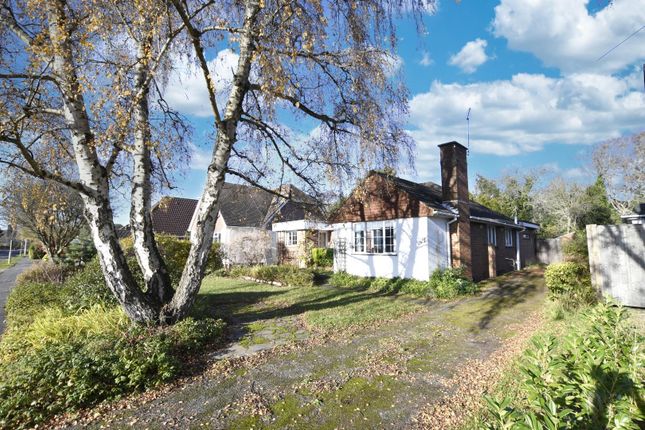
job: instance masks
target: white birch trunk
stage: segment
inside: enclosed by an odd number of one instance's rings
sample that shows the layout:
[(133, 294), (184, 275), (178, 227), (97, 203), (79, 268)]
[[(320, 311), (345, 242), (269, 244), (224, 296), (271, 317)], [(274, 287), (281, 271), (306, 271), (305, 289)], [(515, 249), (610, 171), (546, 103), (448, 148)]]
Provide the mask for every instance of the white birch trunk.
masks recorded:
[(137, 286), (128, 267), (117, 237), (109, 195), (109, 184), (105, 168), (100, 165), (93, 143), (93, 136), (89, 123), (81, 88), (76, 75), (68, 25), (65, 14), (65, 2), (58, 0), (49, 4), (49, 30), (54, 52), (53, 70), (60, 82), (60, 90), (63, 96), (63, 112), (69, 130), (81, 181), (90, 192), (82, 195), (85, 207), (85, 212), (107, 285), (123, 307), (127, 315), (136, 322), (149, 323), (157, 321), (158, 313)]
[(134, 166), (131, 199), (130, 222), (133, 238), (133, 246), (136, 257), (143, 274), (146, 285), (146, 293), (149, 298), (160, 305), (170, 302), (173, 293), (167, 268), (161, 256), (156, 243), (153, 230), (151, 211), (151, 177), (149, 103), (148, 99), (149, 89), (147, 81), (149, 71), (148, 66), (148, 55), (149, 41), (140, 44), (135, 81), (135, 92), (138, 98), (134, 107), (134, 119), (135, 123), (133, 157)]
[(182, 275), (179, 285), (172, 300), (162, 311), (161, 319), (166, 322), (173, 322), (185, 317), (192, 306), (200, 287), (204, 272), (204, 268), (213, 242), (213, 234), (219, 209), (219, 196), (225, 180), (225, 175), (232, 146), (235, 144), (237, 127), (241, 116), (243, 102), (248, 90), (253, 51), (253, 32), (260, 8), (258, 0), (247, 0), (243, 30), (240, 40), (240, 53), (231, 91), (227, 102), (223, 120), (219, 127), (212, 160), (209, 166), (204, 190), (196, 209), (196, 224), (190, 235), (191, 247)]

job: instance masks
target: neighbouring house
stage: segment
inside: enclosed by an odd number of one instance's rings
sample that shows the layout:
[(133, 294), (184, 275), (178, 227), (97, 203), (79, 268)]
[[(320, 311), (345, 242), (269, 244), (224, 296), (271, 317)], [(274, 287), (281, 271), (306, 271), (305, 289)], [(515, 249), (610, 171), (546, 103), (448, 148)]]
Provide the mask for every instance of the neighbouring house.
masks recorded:
[(311, 255), (311, 248), (326, 248), (331, 246), (331, 236), (332, 226), (323, 221), (324, 217), (322, 209), (316, 200), (292, 185), (287, 185), (280, 190), (282, 195), (288, 196), (288, 198), (279, 198), (276, 202), (276, 213), (273, 219), (272, 230), (276, 235), (278, 263), (283, 264), (290, 264), (304, 266)]
[[(280, 233), (272, 231), (271, 227), (275, 223), (283, 225), (300, 221), (314, 222), (320, 213), (313, 199), (293, 185), (285, 185), (280, 189), (280, 196), (253, 186), (238, 184), (225, 183), (220, 194), (220, 209), (213, 236), (213, 241), (221, 245), (225, 255), (225, 264), (277, 264), (280, 260)], [(153, 207), (152, 216), (155, 232), (188, 238), (195, 221), (194, 215), (198, 200), (175, 197), (164, 197)]]
[(434, 270), (450, 267), (462, 267), (467, 275), (477, 281), (501, 274), (535, 262), (535, 239), (538, 225), (529, 222), (515, 221), (469, 199), (467, 165), (467, 149), (456, 141), (440, 145), (442, 186), (430, 182), (417, 183), (381, 172), (372, 171), (332, 215), (330, 221), (333, 225), (334, 249), (334, 271), (344, 271), (359, 276), (412, 278), (426, 281)]

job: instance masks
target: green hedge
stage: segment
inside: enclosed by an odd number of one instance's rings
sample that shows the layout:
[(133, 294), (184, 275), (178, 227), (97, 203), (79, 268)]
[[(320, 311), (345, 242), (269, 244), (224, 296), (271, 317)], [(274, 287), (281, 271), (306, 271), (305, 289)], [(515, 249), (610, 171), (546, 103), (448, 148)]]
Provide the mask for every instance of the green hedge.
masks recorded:
[(637, 333), (630, 324), (624, 309), (607, 304), (600, 304), (585, 313), (580, 320), (568, 328), (566, 337), (543, 336), (535, 339), (520, 361), (520, 370), (523, 378), (520, 382), (520, 398), (514, 400), (508, 397), (502, 399), (486, 397), (491, 418), (487, 422), (486, 428), (493, 429), (637, 429), (645, 427), (645, 416), (641, 401), (645, 396), (645, 337)]
[[(180, 279), (190, 250), (191, 244), (189, 240), (167, 235), (156, 235), (155, 238), (161, 254), (165, 262), (173, 285), (177, 285)], [(209, 274), (217, 270), (222, 268), (222, 259), (220, 247), (219, 243), (213, 243), (209, 255), (204, 273)], [(133, 268), (133, 272), (140, 282), (142, 282), (142, 277), (138, 268), (134, 251), (132, 238), (127, 238), (120, 241), (128, 260), (128, 264)]]
[(548, 266), (545, 271), (545, 282), (549, 291), (550, 298), (556, 300), (561, 303), (564, 308), (568, 310), (595, 303), (597, 298), (597, 295), (591, 284), (589, 269), (585, 264), (574, 262), (565, 262), (561, 263), (555, 263)]
[(250, 277), (261, 281), (270, 282), (278, 282), (284, 285), (299, 287), (310, 287), (314, 285), (314, 271), (307, 269), (300, 269), (294, 266), (286, 265), (261, 265), (259, 266), (238, 266), (231, 269), (228, 273), (229, 276), (236, 277)]
[(115, 399), (132, 392), (145, 390), (176, 377), (182, 368), (182, 356), (222, 337), (225, 324), (220, 320), (184, 320), (173, 326), (162, 328), (148, 328), (132, 325), (120, 308), (98, 305), (77, 314), (67, 315), (55, 308), (42, 311), (29, 326), (7, 332), (0, 343), (0, 427), (24, 428), (43, 421), (52, 415), (90, 406), (104, 400)]
[(312, 262), (315, 267), (329, 267), (333, 266), (333, 248), (313, 248), (311, 251), (312, 258)]
[(379, 278), (361, 277), (348, 274), (345, 272), (338, 272), (333, 274), (330, 279), (330, 284), (334, 286), (343, 288), (368, 289), (388, 293), (403, 293), (421, 297), (433, 297), (441, 299), (448, 299), (463, 295), (474, 294), (478, 289), (477, 285), (465, 277), (460, 269), (435, 270), (428, 281), (421, 281), (413, 279), (393, 278)]

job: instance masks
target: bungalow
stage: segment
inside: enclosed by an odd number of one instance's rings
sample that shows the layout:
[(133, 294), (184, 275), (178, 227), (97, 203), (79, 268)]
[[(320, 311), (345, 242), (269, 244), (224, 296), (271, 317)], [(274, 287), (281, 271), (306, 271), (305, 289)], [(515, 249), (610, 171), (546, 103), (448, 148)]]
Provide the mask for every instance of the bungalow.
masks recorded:
[(450, 267), (462, 267), (467, 275), (477, 281), (522, 267), (535, 261), (535, 236), (538, 226), (528, 222), (517, 222), (469, 199), (467, 168), (467, 149), (456, 141), (440, 145), (442, 186), (431, 182), (417, 183), (381, 172), (371, 172), (332, 215), (334, 246), (334, 271), (346, 271), (351, 274), (362, 276), (397, 277), (427, 280), (434, 270)]
[[(289, 232), (302, 224), (311, 227), (310, 223), (315, 222), (321, 215), (313, 199), (293, 185), (286, 185), (281, 188), (282, 197), (256, 187), (239, 184), (225, 183), (220, 194), (220, 209), (213, 237), (213, 242), (220, 243), (226, 254), (226, 261), (230, 264), (274, 264), (283, 259), (278, 251), (282, 248), (279, 243), (288, 241)], [(176, 197), (164, 197), (152, 208), (152, 219), (155, 232), (188, 238), (195, 221), (194, 214), (199, 200)], [(272, 225), (278, 226), (274, 233), (271, 229)]]

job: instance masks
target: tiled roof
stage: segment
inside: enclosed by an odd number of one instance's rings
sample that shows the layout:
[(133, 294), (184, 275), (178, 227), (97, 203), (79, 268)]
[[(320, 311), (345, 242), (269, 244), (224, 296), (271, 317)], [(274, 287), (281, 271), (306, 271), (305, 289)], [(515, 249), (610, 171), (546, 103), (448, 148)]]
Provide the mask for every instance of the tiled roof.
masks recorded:
[(175, 236), (185, 236), (198, 201), (194, 199), (190, 199), (177, 197), (163, 197), (152, 209), (152, 219), (154, 231), (158, 233), (162, 233)]
[[(264, 228), (272, 222), (274, 218), (283, 221), (304, 219), (316, 209), (315, 200), (294, 186), (289, 185), (283, 192), (289, 191), (291, 199), (285, 203), (283, 198), (253, 186), (238, 184), (224, 183), (220, 197), (220, 213), (225, 222), (229, 226)], [(154, 230), (158, 232), (179, 236), (184, 236), (188, 229), (198, 201), (194, 199), (190, 199), (175, 197), (163, 197), (152, 211)]]
[[(374, 172), (386, 178), (395, 184), (399, 189), (403, 190), (430, 207), (434, 209), (443, 210), (449, 209), (455, 211), (455, 206), (453, 202), (444, 202), (442, 198), (442, 190), (441, 186), (433, 182), (417, 183), (380, 172)], [(510, 218), (474, 201), (470, 201), (469, 205), (471, 217), (484, 218), (489, 219), (503, 223), (513, 223), (514, 221)]]

